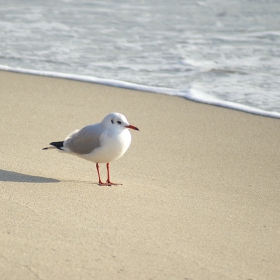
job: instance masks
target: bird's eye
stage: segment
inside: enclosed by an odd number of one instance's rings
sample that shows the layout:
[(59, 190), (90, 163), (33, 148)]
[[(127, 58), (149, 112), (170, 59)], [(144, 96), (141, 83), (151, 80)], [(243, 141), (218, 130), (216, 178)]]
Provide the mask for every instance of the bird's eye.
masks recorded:
[(112, 124), (114, 124), (113, 118), (111, 121)]
[(118, 124), (121, 124), (121, 121), (117, 121)]

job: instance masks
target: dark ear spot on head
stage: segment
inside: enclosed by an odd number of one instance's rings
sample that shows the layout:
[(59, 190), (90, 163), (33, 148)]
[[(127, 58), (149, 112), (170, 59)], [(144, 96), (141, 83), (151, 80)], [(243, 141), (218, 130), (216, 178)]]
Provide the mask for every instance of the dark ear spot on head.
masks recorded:
[(112, 124), (114, 124), (113, 118), (111, 121)]

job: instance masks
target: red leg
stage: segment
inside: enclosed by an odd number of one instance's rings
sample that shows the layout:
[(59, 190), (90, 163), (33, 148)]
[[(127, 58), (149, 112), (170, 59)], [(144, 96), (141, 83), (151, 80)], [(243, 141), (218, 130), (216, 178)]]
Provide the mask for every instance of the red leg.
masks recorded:
[(107, 183), (103, 183), (101, 180), (100, 172), (99, 167), (99, 163), (96, 163), (96, 167), (98, 175), (99, 181), (99, 185), (102, 186), (109, 186), (111, 185)]
[(109, 161), (106, 165), (107, 169), (107, 183), (111, 185), (121, 185), (123, 184), (115, 183), (111, 182), (110, 179), (110, 164)]

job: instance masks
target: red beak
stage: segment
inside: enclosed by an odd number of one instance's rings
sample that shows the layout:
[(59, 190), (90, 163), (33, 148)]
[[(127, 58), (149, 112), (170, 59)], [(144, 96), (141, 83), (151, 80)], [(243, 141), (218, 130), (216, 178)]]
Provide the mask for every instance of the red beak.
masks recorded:
[(139, 130), (138, 131), (140, 130), (136, 127), (132, 125), (124, 126), (127, 128), (133, 129), (135, 130)]

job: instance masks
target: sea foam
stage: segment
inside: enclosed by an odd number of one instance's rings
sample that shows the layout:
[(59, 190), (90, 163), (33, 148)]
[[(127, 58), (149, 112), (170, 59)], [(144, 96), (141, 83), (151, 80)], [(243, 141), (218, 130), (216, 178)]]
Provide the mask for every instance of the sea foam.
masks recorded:
[(204, 93), (190, 87), (189, 89), (185, 90), (177, 90), (168, 88), (147, 86), (128, 82), (111, 79), (106, 79), (83, 75), (79, 75), (38, 70), (27, 69), (10, 67), (5, 65), (0, 65), (0, 70), (1, 70), (19, 73), (36, 75), (74, 80), (78, 81), (87, 82), (128, 89), (135, 90), (178, 96), (185, 98), (192, 101), (208, 104), (249, 113), (263, 116), (268, 117), (276, 118), (280, 118), (280, 113), (271, 111), (268, 111), (237, 103), (228, 101), (222, 100), (210, 95)]

